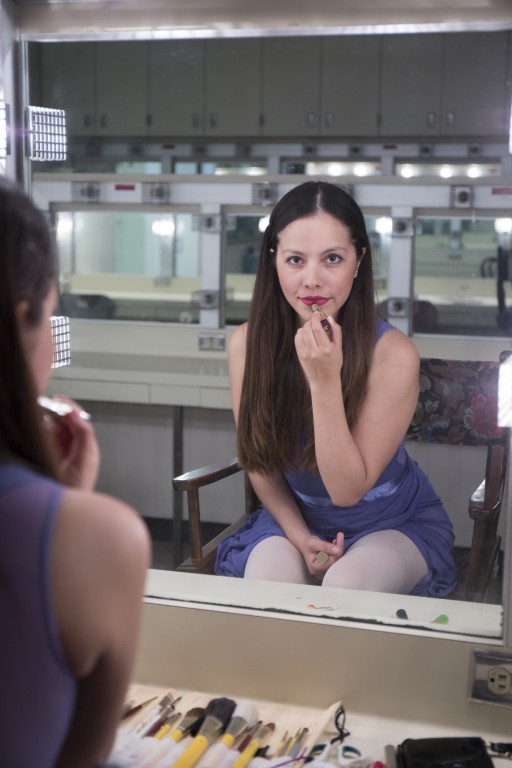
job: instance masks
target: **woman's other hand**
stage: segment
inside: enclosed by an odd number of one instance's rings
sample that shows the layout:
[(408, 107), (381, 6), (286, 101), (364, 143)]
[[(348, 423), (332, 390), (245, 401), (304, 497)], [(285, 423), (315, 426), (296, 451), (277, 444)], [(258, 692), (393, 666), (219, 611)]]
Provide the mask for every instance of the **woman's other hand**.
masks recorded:
[(310, 574), (320, 581), (332, 565), (343, 555), (344, 545), (344, 533), (338, 532), (336, 538), (330, 543), (316, 536), (312, 536), (308, 539), (306, 550), (303, 554)]

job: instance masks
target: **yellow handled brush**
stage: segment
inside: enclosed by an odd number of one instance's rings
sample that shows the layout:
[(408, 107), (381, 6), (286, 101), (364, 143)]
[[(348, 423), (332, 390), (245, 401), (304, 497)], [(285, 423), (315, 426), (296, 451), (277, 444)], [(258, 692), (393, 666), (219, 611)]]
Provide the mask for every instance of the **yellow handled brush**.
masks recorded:
[(222, 697), (223, 698), (213, 699), (206, 707), (204, 720), (196, 736), (184, 752), (173, 764), (173, 768), (192, 768), (197, 762), (206, 749), (224, 732), (236, 707), (236, 703), (232, 700)]

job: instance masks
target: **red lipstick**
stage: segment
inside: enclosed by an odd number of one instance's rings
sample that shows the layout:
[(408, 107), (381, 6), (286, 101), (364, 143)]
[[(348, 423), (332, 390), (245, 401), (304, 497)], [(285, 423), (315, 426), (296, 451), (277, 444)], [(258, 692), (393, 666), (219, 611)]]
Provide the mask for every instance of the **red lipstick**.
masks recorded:
[(331, 342), (333, 341), (333, 335), (332, 328), (325, 315), (321, 310), (317, 303), (312, 303), (311, 308), (313, 313), (319, 312), (321, 317), (321, 323), (322, 327), (327, 334), (328, 337)]

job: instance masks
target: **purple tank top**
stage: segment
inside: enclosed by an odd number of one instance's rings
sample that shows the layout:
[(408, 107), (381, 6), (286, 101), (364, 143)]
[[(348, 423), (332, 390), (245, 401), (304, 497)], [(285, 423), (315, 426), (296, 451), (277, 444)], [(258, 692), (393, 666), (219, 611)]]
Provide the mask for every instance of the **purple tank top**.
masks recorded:
[(75, 703), (77, 683), (65, 657), (57, 635), (53, 612), (50, 587), (49, 560), (56, 516), (63, 490), (61, 485), (20, 466), (0, 465), (0, 764), (12, 768), (51, 768), (55, 764), (69, 727)]

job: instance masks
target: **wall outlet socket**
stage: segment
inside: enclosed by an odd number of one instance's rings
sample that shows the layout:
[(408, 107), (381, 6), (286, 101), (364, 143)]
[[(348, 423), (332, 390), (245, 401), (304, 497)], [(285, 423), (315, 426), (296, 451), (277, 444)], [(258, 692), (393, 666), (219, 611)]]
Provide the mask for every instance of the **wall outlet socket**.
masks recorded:
[(512, 654), (474, 649), (470, 668), (469, 685), (469, 698), (474, 701), (485, 702), (508, 707), (512, 707)]

